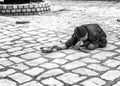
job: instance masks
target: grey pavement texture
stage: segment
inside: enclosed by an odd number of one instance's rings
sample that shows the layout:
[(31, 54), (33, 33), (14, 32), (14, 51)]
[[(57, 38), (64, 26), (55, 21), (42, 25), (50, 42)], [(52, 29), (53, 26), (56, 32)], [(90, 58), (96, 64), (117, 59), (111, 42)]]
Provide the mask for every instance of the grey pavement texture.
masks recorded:
[[(41, 15), (23, 16), (0, 16), (0, 86), (120, 86), (120, 22), (116, 22), (120, 17), (120, 3), (106, 2), (102, 2), (88, 1), (86, 2), (82, 1), (76, 2), (78, 1), (70, 2), (72, 1), (65, 2), (59, 1), (53, 3), (51, 12), (46, 14)], [(89, 23), (98, 23), (103, 29), (106, 33), (108, 42), (107, 47), (94, 50), (89, 52), (90, 53), (85, 53), (71, 49), (59, 51), (47, 54), (41, 52), (40, 47), (44, 46), (61, 45), (60, 40), (64, 42), (71, 37), (73, 31), (76, 26), (84, 24), (88, 24)], [(16, 21), (30, 21), (26, 24), (16, 24)]]

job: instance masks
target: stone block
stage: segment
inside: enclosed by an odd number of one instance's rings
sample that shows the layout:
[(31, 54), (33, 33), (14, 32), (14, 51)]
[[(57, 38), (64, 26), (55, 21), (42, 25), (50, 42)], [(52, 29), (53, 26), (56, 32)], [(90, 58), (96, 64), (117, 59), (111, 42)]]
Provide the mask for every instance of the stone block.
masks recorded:
[(45, 70), (42, 68), (34, 67), (34, 68), (24, 71), (24, 73), (29, 74), (27, 75), (35, 76), (43, 72)]
[(9, 9), (13, 9), (13, 5), (11, 5), (9, 6), (8, 4), (7, 9), (11, 10)]
[(107, 83), (105, 81), (99, 78), (93, 78), (89, 79), (79, 84), (81, 84), (85, 86), (103, 86)]
[(42, 78), (46, 78), (51, 76), (55, 76), (61, 74), (65, 73), (64, 72), (63, 70), (59, 69), (53, 69), (48, 71), (47, 71), (43, 73), (36, 78), (37, 80), (41, 80)]
[(0, 79), (0, 86), (17, 86), (17, 83), (14, 82), (10, 80), (6, 79)]
[(64, 86), (64, 84), (63, 83), (59, 81), (54, 78), (47, 78), (49, 79), (45, 79), (41, 81), (41, 82), (47, 86)]
[(66, 73), (62, 75), (57, 77), (57, 79), (61, 80), (66, 83), (71, 84), (73, 84), (82, 80), (86, 79), (86, 76), (80, 76), (76, 74), (72, 73)]
[(64, 68), (69, 70), (72, 69), (85, 66), (88, 65), (83, 62), (79, 61), (74, 61), (69, 63), (68, 63), (62, 66)]
[(104, 74), (100, 76), (102, 78), (106, 80), (114, 81), (116, 79), (120, 77), (120, 71), (116, 70), (111, 70), (104, 73)]
[(9, 78), (11, 78), (21, 84), (22, 83), (30, 81), (32, 78), (24, 74), (20, 73), (16, 73), (9, 76)]

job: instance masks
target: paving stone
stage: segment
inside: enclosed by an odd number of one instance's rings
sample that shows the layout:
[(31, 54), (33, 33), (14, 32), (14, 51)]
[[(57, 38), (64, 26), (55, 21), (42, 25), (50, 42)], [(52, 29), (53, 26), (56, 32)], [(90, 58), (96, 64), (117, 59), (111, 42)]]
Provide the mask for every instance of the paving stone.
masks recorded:
[(15, 73), (15, 74), (8, 76), (11, 78), (21, 84), (22, 83), (26, 82), (31, 80), (32, 78), (24, 74), (20, 73)]
[(15, 48), (11, 48), (6, 51), (11, 52), (17, 51), (22, 49), (22, 47), (13, 47)]
[(0, 86), (17, 86), (15, 82), (12, 81), (7, 79), (0, 79)]
[(86, 78), (86, 76), (80, 76), (76, 74), (72, 73), (66, 73), (62, 75), (57, 77), (57, 79), (61, 80), (66, 83), (71, 84), (73, 84), (82, 80)]
[(64, 72), (63, 70), (59, 69), (52, 69), (50, 70), (46, 72), (45, 72), (37, 77), (37, 80), (41, 80), (41, 78), (47, 78), (45, 77), (55, 76), (61, 74), (65, 73)]
[(73, 69), (79, 67), (85, 66), (87, 65), (83, 62), (79, 61), (74, 61), (69, 63), (68, 63), (62, 66), (63, 68), (68, 69)]
[[(41, 44), (36, 44), (35, 41), (30, 41), (28, 42), (32, 42), (32, 44), (28, 44), (23, 47), (28, 48), (29, 48), (40, 45)], [(34, 44), (33, 45), (33, 43), (34, 43)]]
[(5, 61), (0, 61), (0, 65), (7, 66), (9, 66), (13, 64), (14, 63), (8, 60), (3, 60)]
[(100, 77), (106, 80), (114, 81), (116, 79), (120, 77), (120, 71), (115, 70), (112, 70), (108, 71), (102, 75)]
[(13, 69), (9, 69), (5, 71), (1, 71), (0, 73), (0, 77), (5, 77), (11, 74), (17, 72)]
[(16, 56), (21, 55), (25, 53), (24, 51), (14, 51), (16, 52), (11, 53), (11, 55)]
[(14, 62), (14, 63), (18, 63), (26, 61), (26, 60), (23, 59), (18, 57), (11, 57), (8, 59)]
[(45, 63), (39, 66), (45, 68), (49, 69), (56, 68), (60, 66), (54, 63)]
[(22, 57), (22, 58), (30, 60), (30, 59), (34, 59), (40, 57), (42, 55), (35, 53), (28, 53), (20, 56)]
[(79, 84), (81, 84), (85, 86), (102, 86), (107, 83), (103, 80), (99, 78), (93, 78), (89, 79)]
[(2, 49), (8, 49), (12, 48), (12, 46), (4, 45), (6, 46), (1, 46)]
[(29, 69), (30, 68), (26, 65), (22, 63), (18, 63), (20, 64), (16, 64), (9, 66), (12, 68), (17, 69), (22, 71), (25, 70)]
[(25, 62), (27, 65), (32, 66), (36, 66), (48, 61), (47, 59), (43, 58), (40, 57), (40, 58), (32, 60)]
[(79, 61), (81, 61), (87, 63), (99, 63), (101, 62), (97, 60), (92, 58), (84, 58)]
[(55, 59), (51, 62), (59, 64), (64, 64), (69, 61), (66, 61), (68, 60), (63, 59)]
[(36, 51), (32, 48), (26, 48), (22, 50), (25, 52), (29, 52), (27, 53), (31, 52)]
[(0, 65), (0, 69), (3, 69), (4, 67)]
[(47, 78), (49, 79), (45, 79), (41, 81), (42, 83), (48, 86), (64, 86), (64, 84), (57, 80), (53, 78)]
[(113, 44), (117, 45), (120, 45), (120, 42), (116, 42)]
[(9, 54), (5, 53), (1, 54), (0, 55), (1, 58), (6, 58), (10, 56)]
[(72, 72), (77, 73), (83, 75), (91, 76), (95, 76), (99, 74), (98, 73), (89, 69), (85, 68), (77, 68), (79, 69), (72, 70)]
[(35, 76), (43, 72), (45, 70), (42, 68), (35, 67), (33, 68), (25, 71), (23, 72), (32, 76)]
[(19, 86), (44, 86), (42, 84), (36, 81), (31, 81), (26, 83), (22, 85)]
[(98, 71), (106, 71), (110, 69), (109, 67), (103, 66), (99, 64), (91, 64), (87, 66), (88, 68)]
[(115, 51), (119, 53), (120, 53), (120, 49), (116, 49)]
[(67, 54), (71, 54), (76, 52), (78, 52), (72, 49), (69, 49), (61, 51)]
[(0, 42), (8, 42), (14, 40), (11, 38), (4, 38), (6, 39), (1, 39)]
[(66, 54), (59, 52), (55, 52), (53, 53), (52, 53), (45, 55), (45, 57), (50, 58), (62, 58), (66, 56)]
[(72, 60), (81, 59), (81, 58), (89, 56), (89, 54), (81, 52), (77, 53), (76, 53), (66, 56), (65, 59), (70, 60)]
[(119, 81), (115, 84), (111, 86), (120, 86), (120, 81)]
[(101, 49), (104, 50), (112, 50), (117, 48), (117, 46), (111, 44), (107, 44), (107, 47)]
[(120, 61), (108, 59), (109, 60), (107, 60), (103, 63), (105, 66), (112, 67), (118, 67), (116, 66), (120, 65)]
[(98, 50), (96, 49), (89, 52), (89, 53), (93, 54), (101, 52), (101, 50)]
[(116, 56), (118, 57), (114, 57), (114, 59), (119, 60), (120, 60), (120, 56)]
[(117, 69), (120, 70), (120, 66), (118, 66)]
[(111, 52), (105, 51), (107, 52), (104, 51), (93, 55), (92, 58), (95, 58), (99, 60), (104, 60), (113, 56), (117, 54), (118, 53)]

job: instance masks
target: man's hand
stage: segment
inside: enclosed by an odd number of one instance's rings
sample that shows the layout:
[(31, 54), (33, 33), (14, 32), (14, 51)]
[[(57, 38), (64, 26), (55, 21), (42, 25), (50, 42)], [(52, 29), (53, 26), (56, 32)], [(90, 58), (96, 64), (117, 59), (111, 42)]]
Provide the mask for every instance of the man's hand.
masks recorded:
[(61, 50), (67, 49), (66, 45), (64, 44), (62, 44), (58, 46)]
[(77, 50), (78, 50), (81, 44), (82, 46), (83, 44), (83, 42), (81, 41), (79, 41), (75, 44), (74, 49)]
[(79, 47), (78, 51), (79, 50), (82, 52), (87, 53), (91, 51), (89, 50), (88, 50), (84, 47)]

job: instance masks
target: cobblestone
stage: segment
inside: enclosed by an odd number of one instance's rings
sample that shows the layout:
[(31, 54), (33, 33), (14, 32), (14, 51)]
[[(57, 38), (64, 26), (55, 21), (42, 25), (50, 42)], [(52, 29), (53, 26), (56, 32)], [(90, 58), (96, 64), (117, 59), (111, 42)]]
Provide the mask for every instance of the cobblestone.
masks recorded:
[(92, 78), (90, 79), (85, 81), (81, 83), (82, 85), (87, 86), (102, 86), (107, 83), (103, 80), (99, 78)]
[(25, 61), (27, 61), (23, 59), (18, 57), (10, 57), (9, 60), (13, 61), (15, 63), (20, 63)]
[(117, 82), (117, 83), (112, 86), (120, 86), (120, 81)]
[(86, 66), (86, 64), (80, 61), (73, 61), (75, 62), (68, 63), (62, 66), (63, 68), (68, 69), (73, 69), (79, 67)]
[(1, 79), (0, 82), (0, 86), (17, 86), (16, 83), (7, 79)]
[(31, 80), (32, 78), (24, 74), (20, 73), (16, 73), (9, 76), (9, 77), (21, 84), (22, 83), (26, 82)]
[(81, 61), (87, 63), (99, 63), (101, 62), (97, 60), (92, 58), (84, 58), (79, 61)]
[(6, 61), (0, 61), (0, 64), (4, 66), (9, 66), (13, 64), (14, 63), (8, 60), (4, 60)]
[(16, 48), (12, 48), (7, 50), (8, 52), (12, 52), (17, 51), (22, 49), (22, 47), (14, 47)]
[(42, 68), (35, 67), (37, 68), (33, 68), (25, 71), (23, 72), (32, 76), (35, 76), (43, 72), (45, 70)]
[(64, 64), (69, 61), (66, 61), (68, 60), (63, 59), (55, 59), (51, 62), (59, 64)]
[(88, 57), (86, 56), (90, 55), (82, 52), (80, 52), (78, 53), (72, 54), (66, 57), (65, 58), (65, 59), (70, 60), (74, 60), (79, 59), (84, 57)]
[(111, 70), (107, 72), (100, 76), (100, 77), (104, 79), (113, 81), (118, 78), (120, 77), (120, 71), (115, 70)]
[(109, 67), (118, 67), (116, 66), (120, 65), (120, 61), (114, 60), (112, 60), (108, 59), (107, 61), (103, 63), (105, 65)]
[(92, 56), (92, 58), (95, 58), (99, 60), (104, 60), (113, 56), (117, 54), (118, 53), (110, 52), (101, 52), (99, 53), (98, 53)]
[(45, 63), (39, 66), (45, 68), (49, 69), (56, 68), (60, 66), (54, 63)]
[(87, 66), (88, 68), (98, 71), (106, 71), (110, 68), (109, 67), (103, 66), (99, 64), (91, 64)]
[(22, 57), (22, 58), (30, 60), (31, 59), (37, 58), (41, 56), (40, 54), (34, 53), (28, 53), (20, 56)]
[(31, 81), (26, 83), (22, 85), (19, 86), (44, 86), (42, 84), (36, 81)]
[(39, 79), (44, 78), (57, 75), (62, 74), (65, 72), (60, 69), (53, 69), (51, 70), (50, 70), (44, 73), (37, 77), (37, 80), (41, 80)]
[(45, 55), (45, 57), (50, 58), (62, 58), (66, 56), (66, 54), (58, 52), (54, 52), (56, 53), (52, 53)]
[(58, 79), (63, 81), (64, 82), (69, 84), (73, 84), (86, 78), (85, 76), (80, 76), (76, 74), (72, 73), (66, 73), (62, 75), (56, 78), (58, 78)]
[(77, 68), (79, 69), (72, 70), (72, 72), (77, 73), (83, 75), (91, 76), (95, 76), (99, 74), (98, 73), (89, 69), (85, 68)]
[(14, 51), (16, 52), (11, 53), (11, 55), (16, 56), (21, 55), (25, 53), (24, 51)]
[(117, 48), (117, 46), (109, 44), (108, 43), (106, 48), (103, 48), (103, 50), (112, 50)]
[(68, 50), (63, 50), (62, 52), (66, 53), (67, 54), (71, 54), (77, 52), (77, 51), (70, 49)]
[(9, 69), (5, 71), (1, 71), (0, 73), (0, 77), (5, 77), (16, 72), (14, 69)]
[(43, 58), (39, 58), (37, 59), (31, 60), (24, 63), (30, 66), (36, 66), (48, 61), (47, 59)]
[(12, 68), (23, 71), (24, 70), (26, 70), (30, 68), (26, 65), (22, 63), (18, 63), (20, 64), (16, 64), (9, 66)]
[(49, 79), (45, 79), (41, 81), (42, 83), (48, 86), (64, 86), (64, 84), (57, 80), (53, 78), (47, 78)]

